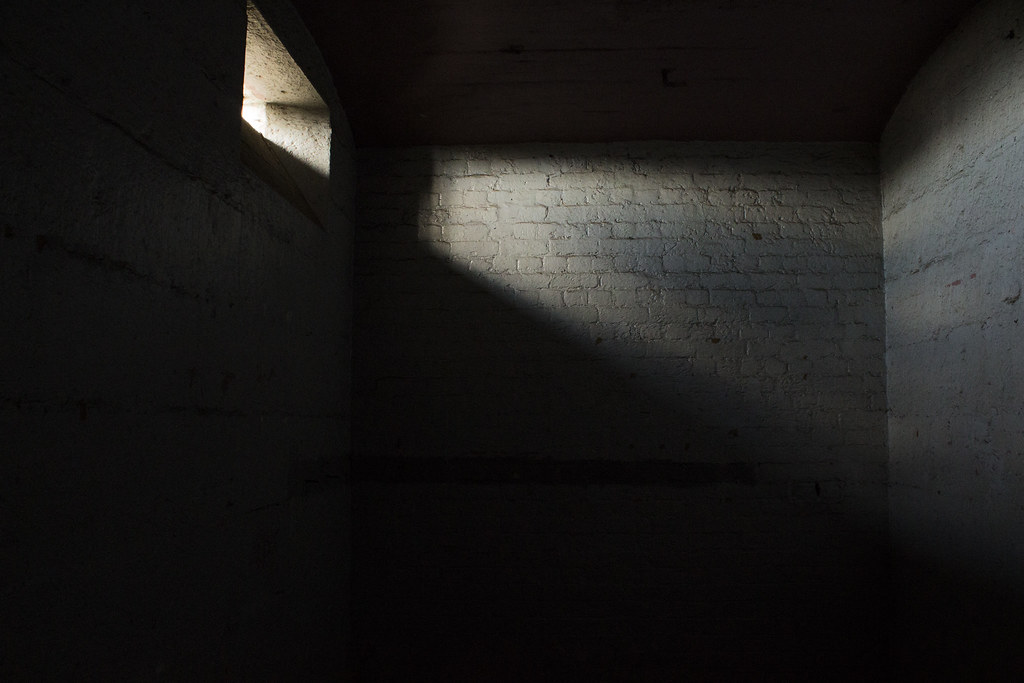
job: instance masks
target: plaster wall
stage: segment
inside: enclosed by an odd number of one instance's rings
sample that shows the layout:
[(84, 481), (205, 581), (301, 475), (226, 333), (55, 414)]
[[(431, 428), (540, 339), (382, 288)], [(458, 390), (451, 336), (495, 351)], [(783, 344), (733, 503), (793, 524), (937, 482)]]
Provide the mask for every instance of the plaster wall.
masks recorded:
[(1019, 618), (1024, 577), (1024, 403), (1024, 347), (1021, 343), (1024, 272), (1024, 202), (1024, 10), (1019, 2), (997, 0), (983, 3), (956, 29), (913, 80), (888, 125), (881, 142), (882, 215), (884, 236), (889, 419), (891, 535), (897, 559), (893, 606), (899, 618), (893, 635), (901, 676), (941, 674), (994, 681), (1021, 667), (1022, 629)]
[(573, 675), (677, 679), (681, 670), (714, 677), (780, 675), (818, 664), (839, 676), (870, 677), (882, 661), (881, 608), (886, 534), (882, 278), (877, 159), (869, 144), (634, 144), (361, 150), (356, 266), (355, 419), (355, 627), (361, 672), (368, 676), (410, 676), (421, 665), (441, 677), (478, 680), (502, 675)]
[(347, 125), (318, 54), (288, 5), (267, 0), (262, 11), (331, 106), (334, 129), (329, 217), (323, 228), (311, 222), (249, 172), (239, 161), (239, 130), (246, 22), (244, 2), (5, 3), (0, 11), (0, 251), (0, 455), (0, 601), (3, 605), (0, 676), (7, 680), (78, 679), (320, 678), (341, 672), (346, 632), (348, 503), (343, 461), (348, 448), (349, 399), (351, 156)]

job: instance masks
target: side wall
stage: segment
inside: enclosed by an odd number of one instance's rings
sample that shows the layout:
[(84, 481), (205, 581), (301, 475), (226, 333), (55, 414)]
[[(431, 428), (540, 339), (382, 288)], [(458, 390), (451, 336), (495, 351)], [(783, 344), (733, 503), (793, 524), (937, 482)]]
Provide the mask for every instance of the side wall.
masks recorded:
[[(342, 461), (348, 444), (351, 157), (347, 126), (334, 95), (333, 215), (326, 230), (314, 225), (239, 164), (239, 132), (246, 16), (242, 1), (203, 2), (5, 3), (0, 11), (0, 364), (0, 605), (0, 678), (7, 680), (160, 680), (313, 678), (339, 674), (346, 626), (347, 510)], [(326, 96), (331, 86), (310, 41), (286, 4), (267, 0), (265, 12)]]
[(361, 672), (367, 676), (413, 676), (420, 666), (446, 677), (474, 679), (549, 673), (676, 680), (682, 675), (783, 675), (823, 666), (826, 678), (869, 677), (882, 659), (880, 608), (886, 526), (882, 276), (876, 157), (870, 145), (650, 144), (361, 150), (356, 292), (354, 479), (357, 483), (354, 593)]
[(1024, 72), (1024, 6), (1019, 2), (998, 0), (981, 4), (944, 43), (912, 82), (883, 135), (881, 161), (885, 263), (892, 537), (898, 558), (894, 596), (901, 615), (894, 631), (900, 681), (919, 675), (930, 681), (957, 672), (965, 679), (994, 680), (1024, 666), (1024, 628), (1020, 619), (1024, 566), (1024, 311)]

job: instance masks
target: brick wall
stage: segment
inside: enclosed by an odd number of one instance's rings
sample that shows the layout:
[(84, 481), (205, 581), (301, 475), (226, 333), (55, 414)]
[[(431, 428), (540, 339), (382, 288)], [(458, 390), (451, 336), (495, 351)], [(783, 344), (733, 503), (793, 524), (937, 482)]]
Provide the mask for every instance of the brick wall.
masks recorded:
[(357, 245), (355, 372), (356, 615), (364, 672), (397, 672), (423, 658), (471, 678), (496, 666), (571, 665), (670, 676), (684, 668), (720, 673), (757, 665), (787, 671), (811, 650), (813, 661), (870, 669), (878, 660), (855, 657), (857, 649), (874, 651), (885, 516), (885, 446), (881, 256), (876, 159), (869, 145), (646, 144), (362, 150)]
[(1019, 2), (982, 2), (945, 42), (913, 80), (885, 130), (881, 147), (885, 253), (892, 538), (898, 556), (895, 595), (899, 596), (895, 634), (902, 675), (1010, 680), (1022, 669), (1020, 612), (1024, 604), (1024, 521), (1019, 503), (1024, 495), (1024, 406), (1024, 347), (1020, 344), (1024, 213), (1020, 197), (1024, 176), (1024, 12)]
[(260, 7), (335, 108), (331, 208), (325, 228), (312, 223), (241, 164), (239, 132), (246, 22), (245, 3), (227, 0), (201, 3), (5, 3), (0, 9), (0, 140), (0, 359), (0, 604), (0, 680), (197, 680), (325, 679), (345, 665), (349, 501), (341, 478), (348, 439), (352, 154), (346, 127), (325, 66), (288, 3), (261, 0)]

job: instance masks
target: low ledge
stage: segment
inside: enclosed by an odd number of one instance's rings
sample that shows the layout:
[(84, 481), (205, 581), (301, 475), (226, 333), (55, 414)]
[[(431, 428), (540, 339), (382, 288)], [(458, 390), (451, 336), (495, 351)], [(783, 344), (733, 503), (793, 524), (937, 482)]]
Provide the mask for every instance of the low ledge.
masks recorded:
[(352, 458), (352, 477), (354, 482), (401, 484), (482, 484), (486, 485), (539, 484), (576, 486), (599, 485), (656, 485), (682, 488), (724, 484), (754, 485), (757, 481), (755, 465), (748, 463), (722, 463), (680, 462), (664, 460), (618, 461), (602, 460), (568, 460), (507, 456), (414, 457), (371, 456)]

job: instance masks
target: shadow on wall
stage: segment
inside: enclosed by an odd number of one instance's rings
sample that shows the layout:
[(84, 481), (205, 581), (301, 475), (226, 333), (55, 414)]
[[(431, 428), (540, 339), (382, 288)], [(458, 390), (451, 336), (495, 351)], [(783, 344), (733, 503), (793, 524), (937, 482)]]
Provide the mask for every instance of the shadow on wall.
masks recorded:
[[(847, 443), (790, 410), (790, 416), (694, 369), (685, 358), (628, 358), (622, 339), (591, 337), (592, 350), (616, 344), (617, 363), (584, 346), (579, 338), (456, 269), (419, 240), (419, 220), (435, 169), (429, 160), (408, 162), (388, 225), (362, 228), (357, 239), (354, 456), (354, 631), (360, 680), (457, 680), (562, 679), (721, 680), (722, 676), (876, 680), (884, 666), (883, 594), (885, 561), (881, 482), (872, 469), (873, 447)], [(674, 397), (644, 371), (673, 366)]]
[[(417, 392), (388, 392), (413, 377), (433, 384), (431, 396), (446, 392), (449, 401), (470, 401), (469, 410), (488, 410), (492, 403), (475, 399), (502, 397), (507, 407), (491, 420), (493, 429), (508, 425), (511, 432), (444, 430), (445, 417), (464, 423), (464, 416), (437, 406), (441, 420), (425, 419), (419, 438), (387, 445), (412, 453), (530, 454), (572, 459), (592, 447), (621, 459), (680, 457), (727, 462), (731, 448), (747, 440), (774, 451), (772, 462), (835, 460), (836, 449), (882, 445), (880, 257), (871, 235), (877, 228), (873, 204), (865, 225), (844, 225), (820, 205), (800, 208), (821, 218), (798, 217), (792, 207), (789, 227), (743, 214), (765, 212), (764, 206), (727, 206), (714, 217), (702, 214), (701, 199), (645, 206), (646, 199), (583, 198), (583, 206), (515, 206), (518, 200), (535, 193), (511, 191), (520, 177), (496, 180), (500, 191), (487, 192), (487, 178), (467, 176), (453, 181), (477, 181), (468, 195), (508, 195), (511, 205), (483, 208), (499, 199), (462, 207), (462, 189), (447, 190), (429, 162), (417, 171), (413, 160), (399, 162), (396, 177), (385, 200), (372, 196), (364, 205), (385, 204), (362, 233), (361, 267), (364, 338), (387, 344), (417, 334), (418, 343), (389, 347), (388, 368), (367, 398), (387, 406), (421, 399)], [(645, 408), (599, 398), (613, 387), (572, 396), (575, 413), (608, 417), (579, 435), (571, 433), (572, 420), (562, 419), (566, 398), (546, 389), (578, 370), (588, 373), (611, 371), (627, 382), (629, 394), (684, 408), (685, 416), (667, 434), (660, 414), (650, 421), (654, 439), (646, 436)], [(686, 453), (685, 429), (692, 428), (715, 446), (703, 455)], [(534, 421), (547, 414), (551, 425), (538, 433), (525, 433), (514, 424), (519, 411)], [(725, 159), (735, 172), (755, 174), (763, 159)], [(582, 157), (568, 176), (584, 176), (591, 161)], [(405, 414), (402, 433), (412, 433), (418, 416)], [(459, 298), (445, 297), (440, 281)], [(622, 430), (622, 415), (635, 420)], [(883, 461), (877, 450), (868, 460)]]
[(981, 555), (975, 567), (940, 557), (931, 544), (912, 541), (916, 548), (898, 538), (892, 550), (892, 577), (889, 618), (892, 646), (891, 681), (1016, 681), (1024, 669), (1024, 624), (1020, 617), (1024, 607), (1024, 595), (1018, 585), (991, 576), (992, 568), (984, 565), (987, 559)]

